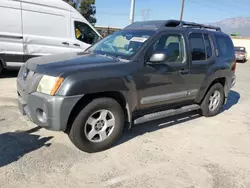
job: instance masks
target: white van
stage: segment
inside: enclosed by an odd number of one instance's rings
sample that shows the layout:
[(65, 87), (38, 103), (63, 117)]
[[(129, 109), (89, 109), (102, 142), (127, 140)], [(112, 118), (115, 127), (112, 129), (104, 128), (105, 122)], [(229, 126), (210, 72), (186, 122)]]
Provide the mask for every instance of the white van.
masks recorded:
[(30, 58), (39, 56), (71, 52), (79, 52), (83, 51), (92, 44), (99, 40), (101, 36), (95, 28), (76, 10), (73, 7), (61, 0), (0, 0), (0, 73), (3, 68), (17, 68), (19, 67)]

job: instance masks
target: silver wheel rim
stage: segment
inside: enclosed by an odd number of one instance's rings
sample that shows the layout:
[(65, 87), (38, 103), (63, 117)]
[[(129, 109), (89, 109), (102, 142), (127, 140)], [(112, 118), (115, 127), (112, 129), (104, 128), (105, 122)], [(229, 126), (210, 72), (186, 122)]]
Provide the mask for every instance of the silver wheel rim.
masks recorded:
[(221, 98), (221, 95), (219, 91), (217, 90), (215, 90), (212, 94), (209, 99), (209, 109), (210, 111), (214, 111), (218, 106), (220, 102)]
[(115, 125), (115, 118), (112, 112), (103, 109), (95, 112), (88, 118), (86, 123), (85, 124), (84, 132), (87, 139), (92, 142), (101, 142), (107, 139), (112, 133), (114, 129)]

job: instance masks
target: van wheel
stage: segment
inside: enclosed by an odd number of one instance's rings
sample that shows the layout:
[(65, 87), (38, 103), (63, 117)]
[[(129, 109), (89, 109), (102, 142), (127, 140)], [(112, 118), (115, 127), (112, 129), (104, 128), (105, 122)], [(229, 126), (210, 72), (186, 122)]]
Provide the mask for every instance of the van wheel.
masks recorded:
[(3, 65), (0, 60), (0, 75), (1, 77), (1, 73), (3, 72)]
[(85, 107), (79, 114), (76, 118), (69, 133), (69, 138), (77, 148), (83, 151), (91, 153), (105, 150), (111, 147), (119, 138), (122, 133), (124, 126), (124, 114), (123, 110), (117, 101), (113, 99), (109, 98), (99, 98), (94, 100)]
[(206, 95), (201, 105), (201, 114), (206, 117), (211, 117), (216, 115), (219, 114), (225, 100), (224, 89), (224, 87), (219, 83), (217, 83), (212, 86)]

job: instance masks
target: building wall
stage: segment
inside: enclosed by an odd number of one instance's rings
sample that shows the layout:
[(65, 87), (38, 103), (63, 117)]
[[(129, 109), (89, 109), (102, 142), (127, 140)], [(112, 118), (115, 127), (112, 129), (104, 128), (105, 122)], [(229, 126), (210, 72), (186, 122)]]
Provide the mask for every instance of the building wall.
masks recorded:
[(242, 38), (232, 38), (232, 40), (234, 44), (234, 46), (240, 46), (245, 47), (248, 53), (248, 59), (250, 59), (250, 38), (244, 37), (240, 37)]

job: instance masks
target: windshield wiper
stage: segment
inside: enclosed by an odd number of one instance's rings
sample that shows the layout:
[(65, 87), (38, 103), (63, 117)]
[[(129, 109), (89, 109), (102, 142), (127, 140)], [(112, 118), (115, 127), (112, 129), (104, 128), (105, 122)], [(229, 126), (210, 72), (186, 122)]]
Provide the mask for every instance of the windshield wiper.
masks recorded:
[(118, 59), (116, 57), (105, 53), (103, 54), (99, 53), (95, 53), (98, 55), (108, 57), (115, 59)]
[(123, 58), (120, 56), (116, 56), (105, 53), (101, 53), (95, 52), (96, 54), (100, 56), (109, 57), (113, 59), (115, 59), (121, 61), (130, 61), (127, 59)]

